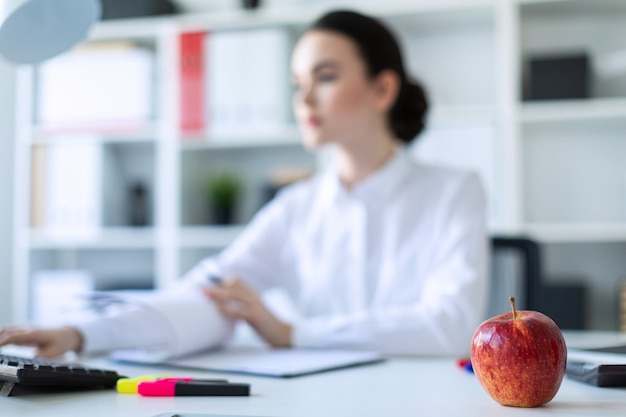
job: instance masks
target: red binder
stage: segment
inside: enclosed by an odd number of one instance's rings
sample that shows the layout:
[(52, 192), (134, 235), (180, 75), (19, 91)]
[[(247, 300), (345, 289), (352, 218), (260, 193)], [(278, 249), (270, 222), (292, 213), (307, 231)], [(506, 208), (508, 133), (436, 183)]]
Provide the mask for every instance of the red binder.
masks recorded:
[(204, 32), (196, 32), (180, 34), (180, 129), (183, 134), (196, 134), (205, 130), (205, 68), (204, 49), (205, 37), (208, 35)]

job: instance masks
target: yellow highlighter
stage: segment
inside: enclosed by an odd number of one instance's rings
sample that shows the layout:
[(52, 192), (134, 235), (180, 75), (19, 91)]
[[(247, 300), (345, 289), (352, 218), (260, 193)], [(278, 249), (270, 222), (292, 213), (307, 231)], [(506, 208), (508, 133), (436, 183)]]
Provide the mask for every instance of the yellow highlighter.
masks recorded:
[(159, 379), (166, 378), (170, 377), (170, 375), (145, 375), (140, 377), (132, 378), (121, 378), (117, 380), (116, 387), (118, 393), (127, 394), (138, 394), (138, 383), (146, 381), (155, 381)]

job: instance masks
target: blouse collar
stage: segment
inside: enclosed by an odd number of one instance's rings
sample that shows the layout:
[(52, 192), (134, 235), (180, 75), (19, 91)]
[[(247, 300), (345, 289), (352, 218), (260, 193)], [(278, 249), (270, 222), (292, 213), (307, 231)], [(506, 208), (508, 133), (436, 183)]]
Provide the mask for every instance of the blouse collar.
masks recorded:
[(376, 171), (357, 183), (349, 190), (344, 186), (339, 177), (338, 169), (335, 165), (325, 173), (322, 180), (322, 197), (326, 202), (331, 203), (340, 198), (355, 198), (363, 200), (375, 200), (388, 197), (392, 195), (402, 183), (413, 162), (412, 162), (404, 145), (397, 145), (392, 157), (381, 167)]

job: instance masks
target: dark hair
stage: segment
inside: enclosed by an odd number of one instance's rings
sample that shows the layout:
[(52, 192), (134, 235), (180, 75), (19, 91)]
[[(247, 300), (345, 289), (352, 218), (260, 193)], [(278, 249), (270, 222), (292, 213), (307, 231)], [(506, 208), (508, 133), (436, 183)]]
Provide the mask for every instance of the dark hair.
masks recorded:
[(356, 12), (341, 10), (327, 13), (321, 17), (310, 26), (308, 30), (326, 30), (336, 32), (347, 37), (355, 42), (365, 62), (370, 76), (374, 77), (386, 70), (392, 70), (397, 74), (400, 80), (400, 88), (395, 102), (390, 113), (390, 124), (394, 134), (405, 143), (409, 143), (424, 129), (426, 112), (428, 108), (426, 93), (419, 83), (412, 79), (406, 74), (399, 44), (392, 32), (378, 20)]

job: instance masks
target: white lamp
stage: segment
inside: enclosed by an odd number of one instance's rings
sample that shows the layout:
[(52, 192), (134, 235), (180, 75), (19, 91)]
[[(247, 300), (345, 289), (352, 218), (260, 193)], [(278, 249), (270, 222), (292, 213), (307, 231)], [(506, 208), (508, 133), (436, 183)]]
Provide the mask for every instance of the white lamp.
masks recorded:
[(0, 0), (0, 54), (7, 60), (20, 64), (37, 64), (68, 50), (86, 38), (90, 28), (101, 16), (101, 5), (99, 0)]

